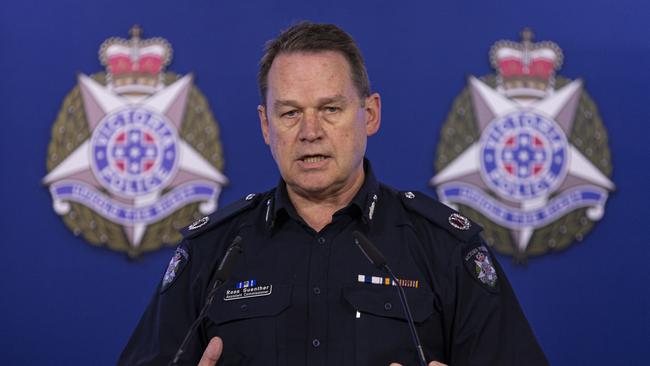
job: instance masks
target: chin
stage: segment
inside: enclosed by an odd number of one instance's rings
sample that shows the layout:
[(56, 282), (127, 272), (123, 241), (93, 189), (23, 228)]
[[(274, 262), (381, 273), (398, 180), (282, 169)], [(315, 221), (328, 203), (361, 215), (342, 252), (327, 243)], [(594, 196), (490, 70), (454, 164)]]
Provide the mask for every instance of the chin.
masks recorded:
[(309, 193), (320, 193), (326, 191), (330, 186), (331, 185), (323, 184), (317, 184), (311, 183), (313, 184), (300, 184), (296, 187), (303, 191)]
[(299, 180), (294, 180), (293, 184), (294, 190), (302, 191), (308, 193), (314, 194), (323, 192), (329, 189), (333, 184), (333, 182), (319, 179), (307, 179), (303, 180), (297, 179)]

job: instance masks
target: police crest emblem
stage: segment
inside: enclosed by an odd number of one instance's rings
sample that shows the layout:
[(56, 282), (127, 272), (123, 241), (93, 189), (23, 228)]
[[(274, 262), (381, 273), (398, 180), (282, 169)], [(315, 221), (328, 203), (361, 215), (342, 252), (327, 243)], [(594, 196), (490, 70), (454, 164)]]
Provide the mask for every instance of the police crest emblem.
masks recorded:
[(189, 259), (189, 254), (182, 246), (178, 246), (176, 250), (168, 265), (168, 266), (162, 280), (160, 291), (161, 293), (165, 291), (172, 285), (175, 280), (180, 274), (183, 269), (187, 263)]
[(42, 182), (49, 187), (55, 212), (63, 217), (65, 224), (77, 235), (82, 235), (88, 242), (135, 256), (176, 242), (181, 238), (177, 230), (197, 219), (216, 210), (218, 197), (227, 179), (221, 172), (224, 164), (218, 127), (205, 98), (193, 83), (193, 75), (178, 75), (164, 70), (172, 58), (172, 47), (162, 38), (141, 39), (141, 28), (133, 26), (130, 39), (110, 38), (101, 45), (98, 57), (107, 70), (88, 76), (80, 73), (78, 83), (66, 97), (53, 127), (47, 158), (47, 173)]
[(570, 80), (556, 75), (563, 62), (563, 51), (553, 42), (533, 43), (533, 33), (527, 29), (522, 32), (523, 42), (500, 41), (492, 45), (489, 60), (498, 73), (480, 78), (469, 76), (468, 85), (456, 99), (441, 132), (435, 166), (437, 173), (431, 180), (441, 201), (455, 208), (483, 226), (487, 243), (500, 253), (512, 255), (519, 261), (525, 261), (528, 257), (566, 248), (575, 241), (580, 241), (603, 216), (608, 194), (616, 188), (611, 180), (612, 166), (606, 130), (593, 101), (585, 91), (581, 80)]
[(466, 254), (464, 259), (466, 267), (472, 276), (481, 284), (489, 290), (497, 290), (498, 280), (498, 276), (495, 268), (492, 263), (488, 249), (482, 245), (471, 250)]

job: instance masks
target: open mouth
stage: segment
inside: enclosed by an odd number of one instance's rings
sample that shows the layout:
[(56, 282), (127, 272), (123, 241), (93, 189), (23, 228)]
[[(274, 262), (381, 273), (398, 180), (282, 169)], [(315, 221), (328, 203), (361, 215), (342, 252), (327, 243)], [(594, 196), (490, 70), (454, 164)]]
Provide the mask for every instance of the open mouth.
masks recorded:
[(302, 157), (298, 160), (305, 162), (306, 163), (317, 163), (322, 161), (328, 158), (327, 156), (321, 155), (306, 155)]

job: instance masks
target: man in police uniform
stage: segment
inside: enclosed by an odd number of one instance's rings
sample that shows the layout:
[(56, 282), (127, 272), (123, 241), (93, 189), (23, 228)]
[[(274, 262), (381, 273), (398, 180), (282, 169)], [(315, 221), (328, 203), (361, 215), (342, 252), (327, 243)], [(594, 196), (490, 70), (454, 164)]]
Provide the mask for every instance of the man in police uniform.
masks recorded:
[(336, 26), (300, 22), (269, 43), (260, 64), (259, 80), (262, 102), (258, 109), (264, 141), (269, 145), (282, 177), (277, 187), (268, 192), (249, 195), (188, 227), (158, 290), (144, 314), (119, 360), (119, 365), (163, 365), (169, 363), (204, 304), (217, 267), (229, 246), (239, 236), (242, 250), (229, 280), (221, 286), (180, 362), (186, 365), (362, 365), (417, 364), (417, 356), (394, 283), (386, 274), (372, 265), (353, 242), (352, 231), (361, 231), (382, 252), (403, 285), (429, 365), (544, 365), (548, 364), (522, 312), (505, 275), (479, 236), (480, 228), (456, 212), (419, 192), (399, 192), (377, 181), (365, 154), (367, 138), (379, 130), (381, 117), (380, 95), (370, 92), (369, 81), (360, 52), (351, 37)]

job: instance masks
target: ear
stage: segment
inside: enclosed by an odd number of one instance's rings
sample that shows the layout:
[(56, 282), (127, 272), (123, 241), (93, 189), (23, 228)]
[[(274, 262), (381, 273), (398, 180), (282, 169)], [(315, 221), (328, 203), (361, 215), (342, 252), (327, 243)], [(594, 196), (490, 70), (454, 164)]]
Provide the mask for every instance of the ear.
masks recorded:
[(364, 108), (366, 123), (366, 128), (367, 136), (373, 135), (379, 130), (381, 122), (381, 99), (379, 93), (374, 93), (369, 96), (365, 98), (365, 104)]
[(262, 105), (258, 105), (257, 112), (258, 110), (258, 115), (260, 120), (260, 124), (264, 140), (267, 145), (269, 145), (269, 122), (267, 117), (266, 108)]

